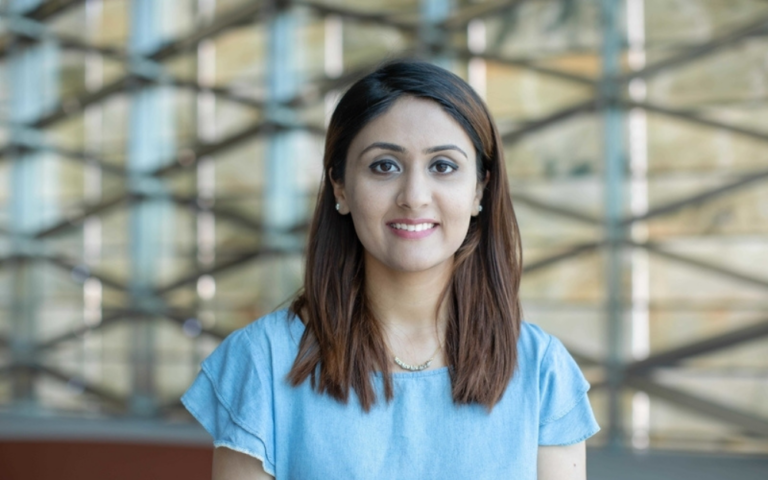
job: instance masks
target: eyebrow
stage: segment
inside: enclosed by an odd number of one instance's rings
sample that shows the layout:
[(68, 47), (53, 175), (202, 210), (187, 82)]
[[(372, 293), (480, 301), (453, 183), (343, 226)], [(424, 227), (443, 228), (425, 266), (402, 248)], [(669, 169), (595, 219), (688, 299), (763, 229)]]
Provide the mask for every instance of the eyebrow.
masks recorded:
[[(400, 153), (404, 153), (406, 149), (401, 146), (386, 142), (374, 142), (365, 148), (360, 154), (360, 156), (373, 149), (380, 149), (394, 151)], [(425, 154), (434, 153), (447, 150), (454, 150), (459, 152), (467, 158), (469, 157), (462, 149), (455, 145), (451, 144), (447, 144), (428, 148), (423, 151)]]
[(467, 154), (462, 149), (455, 145), (451, 144), (442, 145), (429, 148), (423, 151), (426, 153), (435, 153), (440, 151), (449, 150), (454, 150), (459, 152), (468, 158)]

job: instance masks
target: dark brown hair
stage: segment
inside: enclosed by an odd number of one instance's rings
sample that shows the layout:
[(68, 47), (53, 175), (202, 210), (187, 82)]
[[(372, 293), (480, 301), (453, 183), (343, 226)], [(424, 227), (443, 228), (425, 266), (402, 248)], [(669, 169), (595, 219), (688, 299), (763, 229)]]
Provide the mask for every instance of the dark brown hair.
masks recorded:
[(472, 141), (477, 154), (478, 179), (490, 176), (482, 199), (483, 213), (472, 218), (465, 240), (456, 253), (452, 279), (441, 299), (449, 302), (445, 349), (451, 380), (453, 401), (458, 404), (480, 403), (490, 409), (500, 400), (516, 368), (521, 312), (518, 294), (522, 265), (521, 242), (509, 192), (502, 146), (498, 131), (484, 103), (465, 81), (442, 68), (421, 61), (397, 61), (384, 65), (355, 83), (341, 99), (332, 116), (327, 133), (324, 158), (324, 175), (310, 231), (303, 289), (290, 306), (291, 313), (300, 316), (306, 327), (288, 379), (295, 387), (310, 378), (312, 387), (345, 403), (352, 388), (365, 411), (377, 401), (371, 377), (373, 372), (381, 372), (384, 380), (384, 395), (387, 401), (393, 397), (388, 354), (382, 329), (371, 309), (365, 294), (364, 252), (349, 215), (337, 214), (331, 179), (343, 183), (347, 151), (353, 139), (366, 124), (389, 109), (400, 97), (409, 96), (433, 100), (460, 124)]

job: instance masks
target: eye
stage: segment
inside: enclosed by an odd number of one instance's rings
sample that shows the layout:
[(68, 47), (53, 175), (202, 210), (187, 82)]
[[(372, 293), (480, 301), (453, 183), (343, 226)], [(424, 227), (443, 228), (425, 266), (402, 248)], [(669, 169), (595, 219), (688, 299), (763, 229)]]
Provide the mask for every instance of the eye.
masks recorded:
[(448, 174), (453, 172), (457, 170), (458, 166), (450, 162), (442, 160), (435, 163), (429, 168), (439, 174)]
[(384, 173), (382, 174), (392, 173), (398, 170), (398, 167), (396, 163), (390, 160), (380, 160), (371, 165), (370, 168), (374, 173)]

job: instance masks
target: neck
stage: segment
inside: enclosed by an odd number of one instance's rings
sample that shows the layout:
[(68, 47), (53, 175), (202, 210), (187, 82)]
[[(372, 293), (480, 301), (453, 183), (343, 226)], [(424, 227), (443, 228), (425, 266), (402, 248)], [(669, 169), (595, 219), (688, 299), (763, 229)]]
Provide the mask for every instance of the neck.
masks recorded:
[(446, 301), (439, 305), (440, 296), (450, 281), (453, 267), (452, 262), (446, 262), (429, 270), (418, 272), (392, 271), (366, 254), (365, 260), (366, 294), (375, 315), (382, 325), (391, 345), (406, 343), (409, 350), (419, 344), (429, 348), (440, 343), (444, 333), (447, 319)]

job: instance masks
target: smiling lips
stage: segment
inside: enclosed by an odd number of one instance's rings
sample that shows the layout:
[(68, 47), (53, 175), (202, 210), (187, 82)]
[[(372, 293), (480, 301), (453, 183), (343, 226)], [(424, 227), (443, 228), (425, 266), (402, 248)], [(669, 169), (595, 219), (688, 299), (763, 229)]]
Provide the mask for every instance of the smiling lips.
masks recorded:
[(411, 239), (419, 239), (427, 236), (434, 232), (439, 224), (432, 221), (419, 219), (415, 220), (405, 219), (398, 219), (391, 222), (388, 222), (387, 225), (394, 234), (402, 238)]

